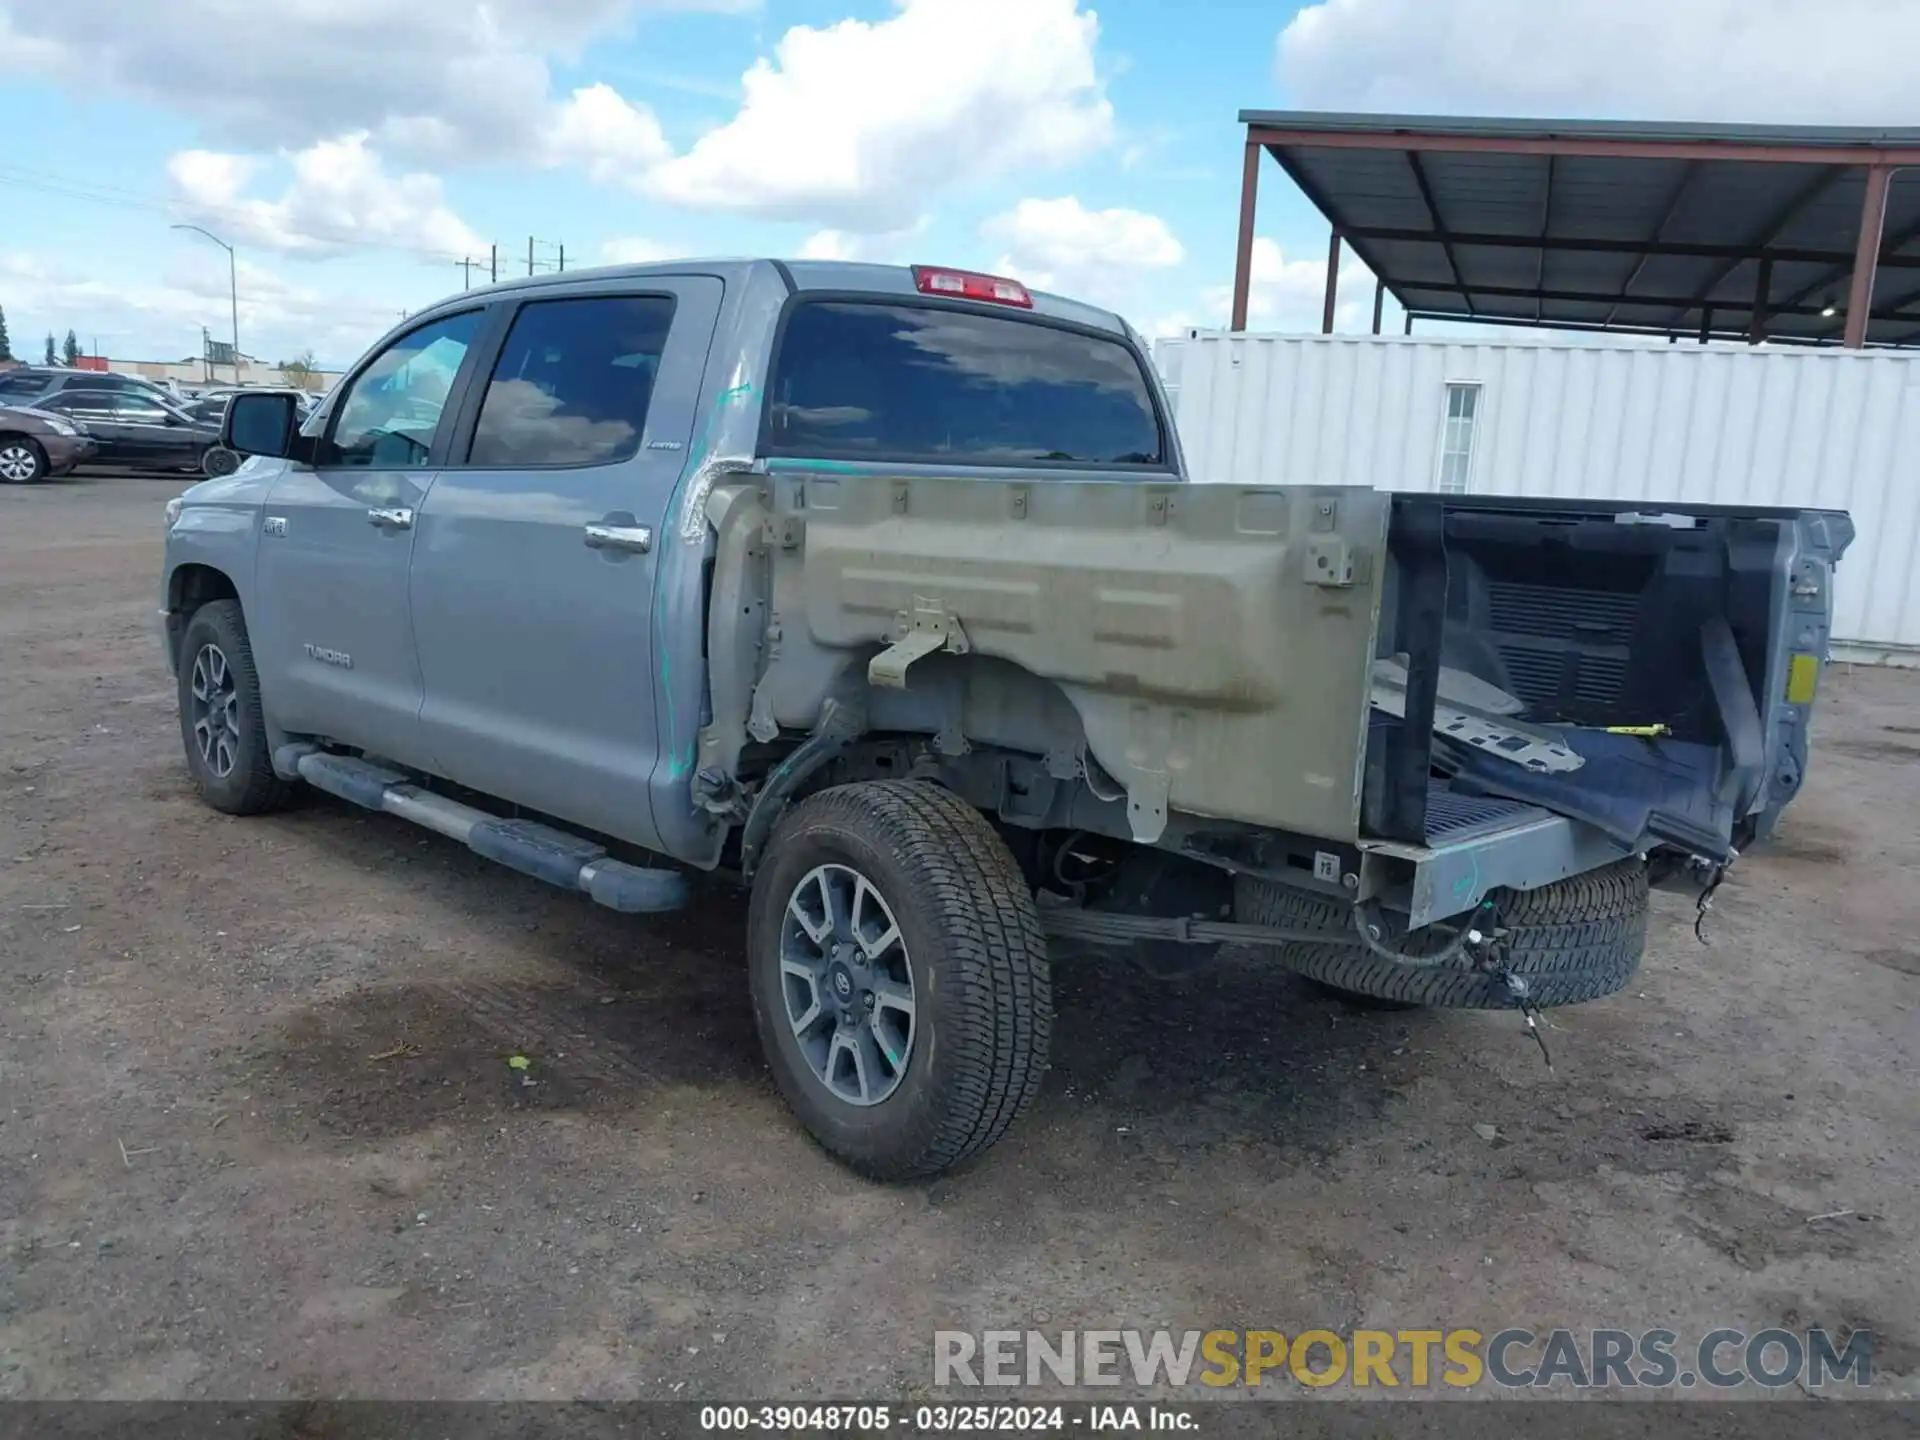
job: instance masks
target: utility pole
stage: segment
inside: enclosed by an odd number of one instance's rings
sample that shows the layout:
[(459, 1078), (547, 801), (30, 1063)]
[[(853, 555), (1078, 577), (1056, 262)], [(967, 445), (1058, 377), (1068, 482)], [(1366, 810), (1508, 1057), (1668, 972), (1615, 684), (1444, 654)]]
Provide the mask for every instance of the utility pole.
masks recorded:
[(190, 224), (175, 224), (169, 227), (178, 230), (191, 230), (204, 236), (227, 251), (230, 264), (230, 291), (234, 380), (237, 387), (241, 384), (241, 358), (238, 339), (237, 304), (237, 261), (234, 248), (223, 240), (199, 226)]
[(535, 272), (535, 239), (530, 236), (528, 241), (527, 272), (530, 278)]
[(475, 263), (470, 257), (463, 257), (459, 264), (463, 272), (463, 290), (470, 289), (471, 281), (471, 270)]
[(560, 273), (564, 273), (565, 267), (565, 247), (564, 242), (560, 242), (558, 246), (558, 269)]
[(490, 269), (490, 280), (498, 282), (498, 246), (496, 242), (491, 246)]

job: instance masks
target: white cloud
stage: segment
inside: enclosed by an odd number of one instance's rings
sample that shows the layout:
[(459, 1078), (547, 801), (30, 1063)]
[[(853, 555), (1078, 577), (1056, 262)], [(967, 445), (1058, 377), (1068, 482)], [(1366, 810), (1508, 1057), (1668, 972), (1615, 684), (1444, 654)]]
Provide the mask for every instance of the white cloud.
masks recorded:
[[(0, 67), (49, 77), (91, 97), (106, 91), (126, 94), (192, 118), (232, 149), (304, 148), (349, 133), (366, 132), (378, 149), (418, 163), (540, 163), (550, 153), (556, 128), (578, 143), (579, 94), (564, 102), (552, 97), (549, 59), (572, 64), (590, 41), (623, 31), (640, 12), (680, 9), (746, 9), (752, 0), (444, 0), (429, 5), (382, 0), (175, 0), (163, 5), (131, 4), (124, 0), (0, 0)], [(615, 144), (607, 160), (627, 159), (647, 122), (621, 119), (596, 98), (592, 118), (615, 120)]]
[(1325, 0), (1301, 10), (1278, 36), (1278, 70), (1290, 105), (1358, 110), (1888, 124), (1920, 122), (1920, 88), (1913, 81), (1913, 56), (1920, 51), (1920, 6), (1909, 0), (1460, 0)]
[(895, 230), (871, 234), (855, 234), (840, 230), (826, 229), (813, 233), (801, 244), (797, 259), (849, 261), (889, 264), (908, 264), (908, 245), (928, 228), (929, 220), (923, 216), (911, 225)]
[(742, 77), (744, 100), (735, 117), (644, 177), (644, 188), (661, 198), (693, 207), (813, 221), (862, 234), (909, 225), (934, 191), (1017, 168), (1031, 170), (1068, 163), (1109, 142), (1114, 117), (1094, 64), (1098, 19), (1074, 0), (895, 0), (897, 14), (880, 22), (845, 20), (823, 29), (796, 25)]
[(227, 241), (312, 257), (335, 255), (368, 244), (420, 251), (443, 259), (480, 254), (486, 246), (445, 202), (439, 179), (424, 173), (389, 174), (361, 133), (321, 142), (287, 157), (291, 181), (278, 199), (252, 198), (243, 193), (264, 167), (259, 158), (205, 151), (180, 152), (167, 162), (176, 205), (183, 217), (219, 231)]
[(556, 108), (546, 139), (548, 164), (581, 166), (597, 182), (613, 182), (660, 163), (671, 151), (656, 118), (644, 107), (629, 102), (610, 86), (598, 84), (575, 90), (567, 100)]
[[(31, 252), (0, 253), (0, 286), (7, 294), (9, 325), (17, 355), (39, 355), (42, 335), (75, 329), (85, 347), (96, 345), (111, 358), (172, 361), (201, 352), (203, 326), (216, 339), (226, 336), (230, 322), (230, 287), (226, 258), (207, 245), (203, 252), (183, 251), (162, 278), (117, 283), (101, 278), (98, 269)], [(312, 349), (324, 364), (347, 364), (399, 318), (400, 305), (331, 288), (323, 293), (289, 281), (278, 273), (242, 259), (236, 273), (241, 345), (244, 352), (272, 362)]]
[(1185, 257), (1184, 248), (1161, 218), (1144, 212), (1121, 208), (1090, 211), (1074, 195), (1051, 199), (1024, 198), (1012, 210), (988, 219), (980, 228), (983, 238), (1005, 248), (995, 268), (1037, 287), (1089, 298), (1118, 298), (1129, 294), (1141, 272), (1177, 266)]

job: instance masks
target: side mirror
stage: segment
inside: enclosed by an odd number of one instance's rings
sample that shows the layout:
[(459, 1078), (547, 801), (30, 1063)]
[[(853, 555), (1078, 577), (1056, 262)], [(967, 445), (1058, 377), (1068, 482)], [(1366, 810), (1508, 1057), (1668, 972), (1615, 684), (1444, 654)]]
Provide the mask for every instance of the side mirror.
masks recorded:
[(279, 394), (241, 395), (230, 399), (221, 426), (221, 442), (224, 447), (242, 454), (278, 458), (290, 457), (298, 431), (299, 419), (293, 397)]

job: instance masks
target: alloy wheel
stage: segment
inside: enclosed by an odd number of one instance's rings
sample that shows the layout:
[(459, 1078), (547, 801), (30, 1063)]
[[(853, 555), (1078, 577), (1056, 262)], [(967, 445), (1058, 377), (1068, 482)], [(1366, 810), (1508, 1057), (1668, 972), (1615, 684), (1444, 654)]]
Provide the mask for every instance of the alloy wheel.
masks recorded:
[(0, 480), (9, 483), (25, 483), (35, 478), (39, 467), (38, 457), (23, 445), (16, 444), (0, 447)]
[(806, 874), (792, 890), (783, 918), (779, 959), (786, 1020), (815, 1080), (839, 1101), (862, 1107), (879, 1104), (895, 1092), (911, 1064), (915, 1033), (916, 999), (907, 948), (891, 907), (877, 886), (851, 866), (835, 863), (818, 866)]
[(236, 767), (241, 741), (237, 690), (227, 657), (217, 644), (205, 644), (195, 655), (190, 674), (190, 693), (192, 697), (192, 732), (200, 758), (212, 775), (225, 780)]

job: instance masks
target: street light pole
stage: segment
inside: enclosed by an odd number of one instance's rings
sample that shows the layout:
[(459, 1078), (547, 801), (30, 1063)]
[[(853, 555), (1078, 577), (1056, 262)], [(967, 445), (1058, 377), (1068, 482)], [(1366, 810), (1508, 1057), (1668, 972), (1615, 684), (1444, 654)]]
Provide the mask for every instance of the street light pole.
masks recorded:
[(237, 263), (234, 247), (202, 227), (190, 224), (173, 224), (170, 229), (195, 231), (225, 249), (229, 255), (232, 338), (232, 358), (235, 386), (241, 385), (241, 362), (238, 341), (237, 296)]

